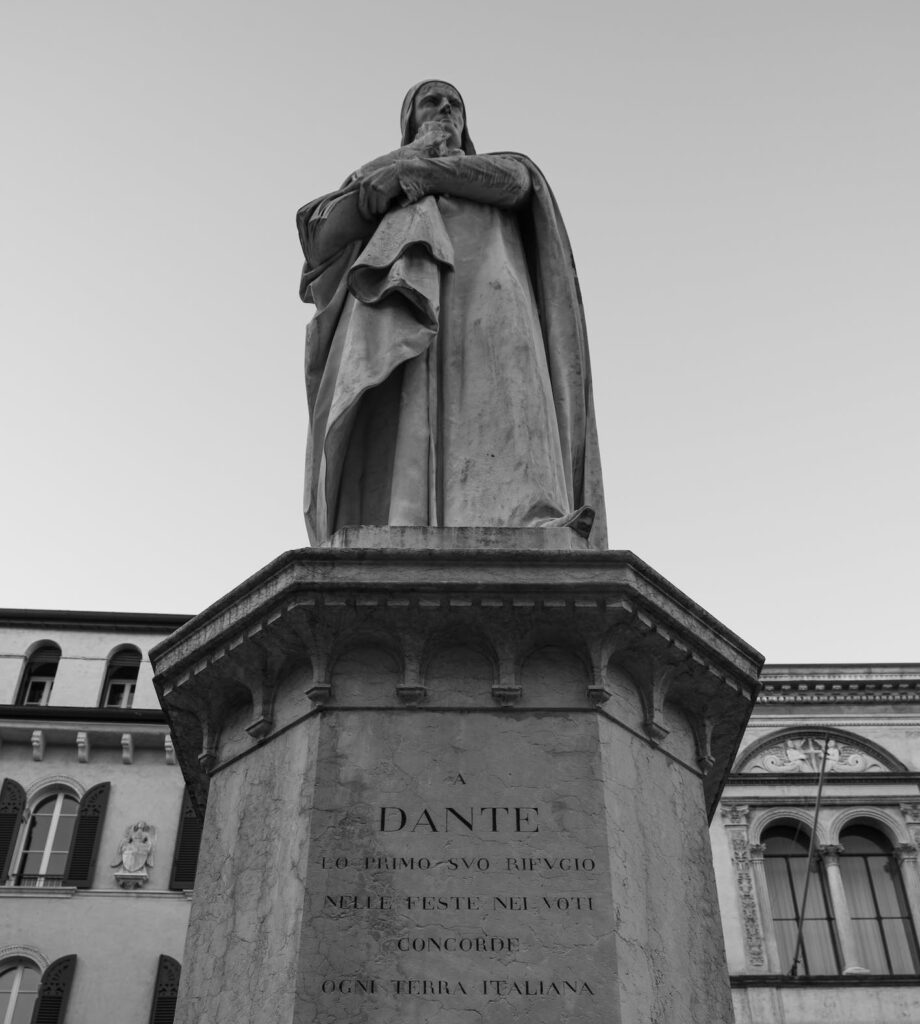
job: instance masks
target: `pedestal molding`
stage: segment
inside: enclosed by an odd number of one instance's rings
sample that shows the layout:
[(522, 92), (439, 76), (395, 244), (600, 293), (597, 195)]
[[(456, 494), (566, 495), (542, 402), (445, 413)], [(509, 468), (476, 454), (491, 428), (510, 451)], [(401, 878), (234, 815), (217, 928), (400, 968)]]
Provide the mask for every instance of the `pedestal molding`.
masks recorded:
[(660, 746), (669, 744), (669, 705), (686, 717), (695, 749), (696, 770), (705, 776), (707, 805), (712, 812), (758, 690), (761, 657), (627, 551), (601, 554), (516, 551), (419, 552), (415, 551), (305, 550), (283, 556), (151, 650), (157, 689), (171, 724), (183, 771), (203, 806), (209, 774), (219, 766), (223, 724), (240, 713), (249, 717), (244, 727), (254, 745), (274, 734), (278, 690), (294, 679), (314, 706), (341, 705), (335, 682), (336, 667), (343, 654), (364, 645), (380, 649), (392, 663), (370, 694), (350, 693), (349, 702), (432, 707), (450, 705), (450, 694), (430, 690), (429, 665), (449, 646), (476, 649), (489, 667), (493, 707), (529, 709), (534, 699), (523, 679), (528, 659), (545, 647), (560, 647), (581, 666), (581, 690), (565, 690), (563, 705), (612, 710), (612, 669), (630, 680), (643, 707), (645, 740)]
[[(434, 707), (415, 704), (417, 710), (435, 714), (454, 714), (458, 712), (470, 715), (485, 714), (504, 715), (511, 711), (525, 715), (578, 714), (595, 714), (609, 721), (662, 754), (666, 759), (698, 778), (703, 779), (707, 772), (697, 764), (692, 764), (655, 744), (641, 731), (636, 729), (604, 708), (541, 705), (518, 708), (508, 705), (475, 707), (449, 705)], [(220, 761), (215, 759), (208, 770), (208, 776), (214, 776), (251, 755), (261, 746), (318, 716), (344, 712), (375, 713), (391, 711), (404, 711), (413, 704), (407, 701), (390, 704), (378, 704), (371, 706), (329, 704), (315, 707), (302, 715), (278, 727), (248, 748)]]
[[(743, 675), (758, 674), (764, 660), (761, 655), (630, 551), (570, 552), (464, 549), (453, 551), (307, 549), (289, 550), (151, 649), (151, 658), (161, 671), (200, 651), (202, 641), (213, 643), (249, 616), (262, 614), (266, 605), (289, 597), (305, 604), (341, 607), (348, 603), (349, 591), (363, 590), (372, 578), (385, 607), (404, 607), (414, 590), (417, 600), (429, 600), (433, 589), (484, 606), (505, 606), (525, 598), (548, 606), (557, 605), (561, 597), (568, 604), (615, 609), (623, 595), (664, 614), (673, 628), (686, 629), (709, 640), (716, 656)], [(547, 591), (548, 575), (564, 577), (558, 582)]]

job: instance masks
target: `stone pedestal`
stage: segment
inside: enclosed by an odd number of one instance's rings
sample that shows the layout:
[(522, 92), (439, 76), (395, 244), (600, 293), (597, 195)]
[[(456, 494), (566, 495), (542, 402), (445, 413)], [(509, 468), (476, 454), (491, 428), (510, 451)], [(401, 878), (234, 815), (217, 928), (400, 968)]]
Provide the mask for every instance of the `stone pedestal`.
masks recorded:
[(631, 553), (551, 549), (571, 540), (565, 530), (356, 530), (337, 535), (331, 547), (286, 553), (150, 652), (183, 770), (207, 813), (176, 1024), (507, 1024), (572, 1021), (612, 1024), (714, 1024), (733, 1020), (706, 828), (755, 697), (761, 657)]

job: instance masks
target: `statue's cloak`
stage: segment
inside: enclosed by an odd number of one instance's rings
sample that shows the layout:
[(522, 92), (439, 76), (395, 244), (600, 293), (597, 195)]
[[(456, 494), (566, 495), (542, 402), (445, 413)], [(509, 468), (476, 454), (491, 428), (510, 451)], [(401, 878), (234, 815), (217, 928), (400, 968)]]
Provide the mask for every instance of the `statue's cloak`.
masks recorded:
[[(421, 406), (406, 397), (409, 387), (434, 394), (429, 385), (438, 336), (448, 326), (440, 321), (444, 277), (453, 273), (453, 248), (438, 209), (445, 199), (430, 196), (385, 214), (369, 242), (353, 242), (316, 267), (310, 264), (309, 224), (324, 205), (358, 188), (347, 182), (343, 189), (309, 203), (297, 212), (297, 225), (307, 261), (301, 280), (301, 298), (316, 305), (316, 314), (307, 329), (305, 370), (310, 417), (305, 486), (305, 516), (311, 543), (320, 544), (341, 526), (357, 524), (487, 525), (489, 494), (475, 496), (484, 516), (473, 521), (440, 521), (438, 510), (445, 502), (443, 487), (461, 486), (456, 479), (445, 484), (438, 465), (438, 430), (427, 396)], [(589, 544), (606, 549), (606, 523), (584, 314), (570, 243), (554, 197), (540, 170), (520, 154), (495, 154), (523, 162), (531, 174), (531, 191), (528, 201), (509, 215), (516, 219), (538, 321), (533, 329), (541, 335), (551, 391), (552, 444), (561, 448), (558, 503), (566, 514), (587, 505), (597, 513)], [(401, 461), (400, 481), (392, 480), (393, 506), (410, 509), (407, 517), (362, 519), (350, 497), (345, 467), (356, 451), (352, 435), (359, 430), (371, 446), (381, 423), (414, 417), (430, 440)], [(392, 453), (385, 459), (366, 459), (359, 473), (362, 480), (392, 471)], [(536, 525), (532, 516), (518, 521), (499, 521), (492, 525)], [(383, 400), (385, 414), (369, 417), (368, 410)], [(500, 325), (496, 325), (496, 356), (502, 358)], [(398, 487), (411, 492), (406, 504), (395, 494)], [(401, 432), (389, 448), (405, 447)]]

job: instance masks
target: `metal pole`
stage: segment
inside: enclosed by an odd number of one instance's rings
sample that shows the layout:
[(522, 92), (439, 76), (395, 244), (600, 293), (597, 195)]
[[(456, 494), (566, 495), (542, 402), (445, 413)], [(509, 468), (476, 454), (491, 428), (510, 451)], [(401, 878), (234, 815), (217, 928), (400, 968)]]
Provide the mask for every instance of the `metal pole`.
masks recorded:
[(826, 763), (830, 734), (826, 734), (824, 748), (819, 776), (808, 855), (807, 869), (799, 918), (797, 937), (794, 956), (788, 975), (794, 978), (798, 976), (799, 963), (802, 958), (803, 931), (816, 842), (818, 819), (824, 782)]

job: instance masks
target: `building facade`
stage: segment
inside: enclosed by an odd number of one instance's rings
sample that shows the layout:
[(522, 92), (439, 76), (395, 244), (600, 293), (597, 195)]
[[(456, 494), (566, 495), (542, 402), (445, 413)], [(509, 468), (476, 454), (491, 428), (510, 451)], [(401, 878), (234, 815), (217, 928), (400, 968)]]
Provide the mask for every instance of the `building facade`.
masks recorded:
[[(153, 689), (147, 651), (187, 620), (184, 616), (10, 610), (0, 613), (0, 1024), (97, 1024), (101, 1021), (171, 1023), (188, 919), (200, 827), (188, 801), (165, 720)], [(764, 687), (710, 829), (737, 1024), (890, 1024), (920, 1021), (920, 868), (920, 665), (775, 665), (763, 670)]]
[(920, 874), (917, 861), (920, 824), (920, 665), (826, 665), (767, 665), (762, 674), (763, 689), (710, 830), (737, 1024), (889, 1024), (920, 1021)]
[(184, 829), (184, 788), (166, 723), (154, 691), (146, 650), (186, 620), (177, 616), (0, 611), (0, 974), (0, 1024), (132, 1022), (171, 1021), (189, 909), (194, 864), (182, 863), (182, 841), (194, 841), (194, 824)]

